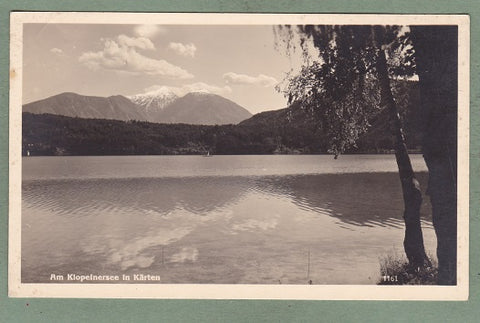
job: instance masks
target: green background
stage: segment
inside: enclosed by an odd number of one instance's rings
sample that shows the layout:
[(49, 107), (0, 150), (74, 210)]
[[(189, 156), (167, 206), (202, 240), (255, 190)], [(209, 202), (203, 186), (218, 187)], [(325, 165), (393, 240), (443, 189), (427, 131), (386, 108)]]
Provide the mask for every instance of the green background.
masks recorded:
[[(46, 0), (16, 1), (0, 0), (0, 239), (0, 322), (111, 322), (145, 322), (149, 321), (188, 322), (192, 321), (205, 322), (252, 322), (261, 321), (304, 322), (308, 321), (335, 322), (480, 322), (480, 250), (478, 242), (480, 234), (479, 217), (479, 183), (478, 176), (480, 172), (479, 151), (479, 137), (480, 51), (480, 1), (430, 0), (375, 1), (333, 0), (276, 0), (266, 1), (230, 0), (178, 0), (174, 1), (152, 0), (135, 1), (101, 0)], [(469, 14), (471, 18), (471, 95), (470, 115), (471, 121), (470, 144), (470, 297), (468, 302), (321, 301), (202, 300), (147, 300), (95, 299), (45, 299), (7, 298), (8, 202), (8, 119), (9, 13), (16, 10), (21, 11), (88, 11), (149, 12), (217, 12), (302, 13), (444, 13)]]

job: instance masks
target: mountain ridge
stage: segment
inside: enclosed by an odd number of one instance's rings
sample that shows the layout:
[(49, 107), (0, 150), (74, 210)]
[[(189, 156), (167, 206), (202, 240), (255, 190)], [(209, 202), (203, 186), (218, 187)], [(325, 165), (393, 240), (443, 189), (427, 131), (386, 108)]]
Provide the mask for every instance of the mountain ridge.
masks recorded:
[(60, 115), (70, 117), (85, 118), (108, 119), (126, 121), (134, 119), (136, 120), (147, 121), (147, 115), (126, 97), (121, 95), (116, 95), (107, 97), (91, 96), (82, 95), (72, 92), (64, 92), (59, 94), (23, 105), (22, 111), (37, 114), (47, 113), (56, 115)]
[(163, 118), (165, 123), (176, 123), (199, 124), (211, 125), (218, 124), (236, 124), (253, 116), (249, 111), (234, 102), (219, 95), (202, 92), (190, 92), (174, 101), (163, 109)]
[(40, 100), (24, 104), (22, 111), (35, 114), (49, 114), (89, 119), (106, 119), (126, 121), (132, 120), (145, 121), (157, 123), (172, 123), (203, 124), (207, 125), (236, 124), (253, 116), (250, 112), (234, 102), (219, 95), (202, 92), (190, 92), (181, 97), (164, 89), (141, 94), (129, 96), (116, 95), (107, 97), (81, 95), (73, 92), (65, 92)]

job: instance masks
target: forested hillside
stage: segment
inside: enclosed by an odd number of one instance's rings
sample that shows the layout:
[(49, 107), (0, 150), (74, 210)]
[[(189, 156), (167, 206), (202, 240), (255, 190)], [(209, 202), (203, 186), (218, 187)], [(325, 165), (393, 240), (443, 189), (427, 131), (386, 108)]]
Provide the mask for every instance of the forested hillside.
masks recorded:
[(47, 114), (39, 115), (23, 113), (23, 155), (27, 154), (27, 149), (33, 155), (127, 155), (176, 154), (203, 154), (207, 152), (218, 154), (261, 154), (284, 153), (320, 153), (321, 137), (316, 135), (314, 130), (292, 126), (281, 129), (262, 127), (234, 125), (212, 126), (177, 124), (161, 124), (133, 121), (120, 121), (112, 120), (72, 118)]

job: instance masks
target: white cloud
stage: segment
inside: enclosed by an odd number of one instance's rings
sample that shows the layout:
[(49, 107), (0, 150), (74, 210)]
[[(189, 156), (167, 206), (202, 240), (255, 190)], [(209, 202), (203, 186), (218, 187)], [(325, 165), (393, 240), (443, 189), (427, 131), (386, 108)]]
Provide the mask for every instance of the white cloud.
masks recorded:
[(279, 82), (273, 77), (262, 74), (260, 74), (255, 77), (243, 74), (239, 74), (232, 72), (228, 72), (223, 75), (223, 79), (228, 83), (232, 84), (247, 85), (253, 85), (266, 87), (270, 87), (274, 86)]
[(90, 69), (95, 70), (103, 69), (132, 74), (136, 74), (159, 75), (173, 78), (184, 79), (193, 78), (193, 75), (187, 71), (164, 60), (160, 60), (147, 57), (139, 53), (136, 49), (145, 50), (151, 50), (155, 48), (154, 44), (147, 38), (143, 37), (134, 38), (123, 35), (119, 35), (115, 40), (109, 39), (103, 39), (104, 46), (103, 50), (96, 52), (85, 52), (79, 57), (79, 61)]
[(197, 49), (195, 45), (191, 43), (187, 44), (178, 43), (174, 42), (170, 42), (168, 48), (172, 50), (176, 53), (183, 56), (190, 57), (194, 57)]
[(51, 52), (55, 54), (63, 54), (63, 50), (58, 48), (51, 48), (50, 51)]
[(138, 25), (134, 27), (134, 32), (137, 36), (151, 38), (158, 34), (164, 33), (167, 31), (164, 29), (157, 25)]
[(220, 95), (224, 95), (228, 94), (232, 92), (232, 90), (229, 86), (225, 86), (221, 87), (200, 82), (195, 82), (197, 83), (185, 84), (180, 87), (157, 85), (152, 86), (145, 89), (145, 93), (160, 91), (169, 91), (175, 94), (180, 97), (188, 93), (193, 92), (202, 92)]
[(147, 50), (145, 49), (151, 50), (155, 49), (155, 47), (151, 40), (147, 38), (143, 37), (133, 38), (122, 34), (117, 37), (118, 43), (119, 45), (129, 47), (135, 47), (140, 49)]

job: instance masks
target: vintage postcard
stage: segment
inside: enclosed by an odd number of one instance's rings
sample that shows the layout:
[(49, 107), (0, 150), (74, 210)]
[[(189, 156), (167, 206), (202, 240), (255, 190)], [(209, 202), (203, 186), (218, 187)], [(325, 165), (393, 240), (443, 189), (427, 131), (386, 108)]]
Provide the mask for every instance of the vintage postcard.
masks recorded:
[(469, 109), (469, 17), (460, 15), (184, 14), (126, 13), (11, 12), (10, 69), (9, 297), (153, 298), (373, 300), (464, 300), (468, 299)]

